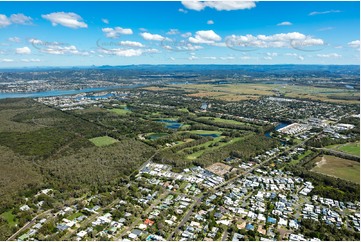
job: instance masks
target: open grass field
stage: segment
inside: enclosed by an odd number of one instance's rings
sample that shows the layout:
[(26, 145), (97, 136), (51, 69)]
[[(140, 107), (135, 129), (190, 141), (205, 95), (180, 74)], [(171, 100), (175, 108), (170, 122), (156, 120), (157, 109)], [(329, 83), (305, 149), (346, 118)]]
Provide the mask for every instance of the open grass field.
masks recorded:
[(288, 164), (292, 165), (295, 165), (305, 157), (312, 153), (312, 152), (311, 150), (307, 150), (304, 154), (299, 155), (299, 157), (297, 159), (293, 160)]
[(217, 123), (232, 124), (237, 125), (248, 125), (245, 123), (233, 120), (224, 119), (220, 118), (206, 117), (201, 117), (196, 120), (209, 120), (215, 123)]
[[(271, 96), (280, 93), (289, 98), (299, 98), (341, 103), (359, 103), (359, 99), (360, 95), (358, 90), (345, 89), (341, 88), (329, 88), (308, 86), (292, 85), (270, 84), (253, 84), (244, 83), (240, 84), (218, 85), (195, 84), (187, 85), (175, 85), (179, 88), (191, 92), (188, 96), (214, 99), (228, 101), (255, 100), (262, 96)], [(349, 97), (353, 97), (352, 101)]]
[(109, 111), (113, 112), (119, 115), (125, 115), (129, 113), (131, 113), (131, 111), (124, 108), (114, 108), (109, 110)]
[(218, 131), (202, 130), (191, 130), (193, 131), (189, 131), (189, 133), (201, 135), (212, 135), (212, 134), (220, 136), (219, 135), (223, 132)]
[(359, 184), (360, 182), (360, 163), (350, 160), (328, 155), (323, 155), (325, 156), (320, 156), (315, 158), (316, 165), (311, 171), (317, 172), (320, 173), (327, 175), (336, 177), (353, 182)]
[(119, 141), (111, 137), (107, 136), (100, 136), (102, 137), (98, 137), (90, 139), (88, 140), (90, 141), (95, 145), (99, 147), (106, 146), (110, 145), (114, 143), (119, 142)]
[(358, 142), (354, 142), (350, 143), (342, 144), (331, 145), (326, 148), (332, 149), (338, 151), (344, 152), (353, 155), (360, 156), (360, 143)]
[(12, 212), (12, 210), (8, 210), (10, 211), (5, 212), (0, 215), (0, 217), (7, 221), (7, 222), (11, 227), (15, 226), (15, 225), (17, 222), (16, 218), (15, 220), (15, 216)]

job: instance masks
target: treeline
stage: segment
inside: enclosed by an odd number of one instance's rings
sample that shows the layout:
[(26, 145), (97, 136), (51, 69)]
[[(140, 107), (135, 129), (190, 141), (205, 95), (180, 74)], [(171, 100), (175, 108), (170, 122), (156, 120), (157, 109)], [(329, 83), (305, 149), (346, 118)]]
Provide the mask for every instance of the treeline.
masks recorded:
[(340, 229), (335, 226), (331, 226), (326, 224), (326, 223), (309, 219), (304, 219), (301, 221), (300, 232), (300, 233), (310, 238), (317, 238), (321, 240), (322, 241), (359, 241), (360, 239), (360, 233), (354, 232), (346, 228), (340, 228)]
[(346, 140), (344, 139), (333, 139), (327, 136), (323, 136), (325, 137), (314, 137), (310, 139), (306, 142), (306, 145), (309, 146), (313, 147), (322, 148), (330, 145), (339, 144), (343, 144), (349, 142), (353, 142), (358, 140), (358, 138), (354, 137), (356, 138)]

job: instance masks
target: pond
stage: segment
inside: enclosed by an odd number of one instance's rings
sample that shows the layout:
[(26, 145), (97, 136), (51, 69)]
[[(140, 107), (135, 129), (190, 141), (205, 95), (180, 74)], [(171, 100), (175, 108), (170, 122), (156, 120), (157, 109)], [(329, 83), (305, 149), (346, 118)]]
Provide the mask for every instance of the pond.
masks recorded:
[(155, 133), (150, 135), (149, 135), (146, 137), (150, 140), (155, 140), (164, 136), (166, 136), (169, 134), (165, 133)]
[(182, 123), (178, 123), (180, 122), (173, 120), (164, 119), (160, 120), (156, 120), (156, 122), (164, 123), (166, 126), (166, 128), (173, 129), (177, 129), (181, 127), (182, 125)]
[(205, 137), (210, 137), (215, 138), (221, 136), (218, 134), (197, 134), (197, 135)]

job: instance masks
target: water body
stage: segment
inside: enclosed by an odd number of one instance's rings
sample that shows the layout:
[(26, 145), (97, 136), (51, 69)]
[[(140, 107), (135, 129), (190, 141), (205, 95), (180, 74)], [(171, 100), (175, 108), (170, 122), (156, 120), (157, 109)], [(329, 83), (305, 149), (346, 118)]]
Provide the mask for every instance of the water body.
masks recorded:
[(197, 135), (205, 137), (210, 137), (215, 138), (221, 136), (218, 134), (197, 134)]
[[(73, 95), (83, 93), (91, 92), (106, 91), (116, 89), (136, 88), (145, 85), (137, 84), (139, 85), (118, 86), (101, 87), (93, 88), (78, 89), (68, 90), (52, 90), (39, 92), (19, 93), (0, 93), (0, 99), (11, 98), (28, 98), (47, 97), (56, 96)], [(96, 98), (100, 98), (103, 96), (92, 96), (95, 100)]]
[[(289, 125), (291, 123), (281, 122), (275, 127), (275, 129), (276, 131), (280, 129)], [(268, 132), (267, 133), (266, 131), (265, 136), (270, 138), (271, 137), (270, 133), (272, 132), (270, 131)]]
[(157, 120), (156, 122), (164, 123), (166, 124), (166, 128), (173, 129), (177, 129), (181, 127), (183, 125), (177, 121), (172, 120), (168, 120), (164, 119), (166, 120)]

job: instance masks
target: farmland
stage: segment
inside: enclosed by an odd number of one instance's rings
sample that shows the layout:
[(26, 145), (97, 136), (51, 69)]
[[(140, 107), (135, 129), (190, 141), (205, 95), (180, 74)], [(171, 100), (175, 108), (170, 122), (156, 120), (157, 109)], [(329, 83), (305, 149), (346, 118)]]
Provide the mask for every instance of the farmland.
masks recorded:
[(355, 161), (345, 159), (333, 156), (325, 155), (324, 156), (320, 156), (314, 159), (315, 163), (316, 161), (316, 166), (310, 171), (312, 171), (320, 173), (327, 175), (337, 177), (346, 180), (354, 182), (359, 184), (360, 182), (360, 163), (359, 163)]

